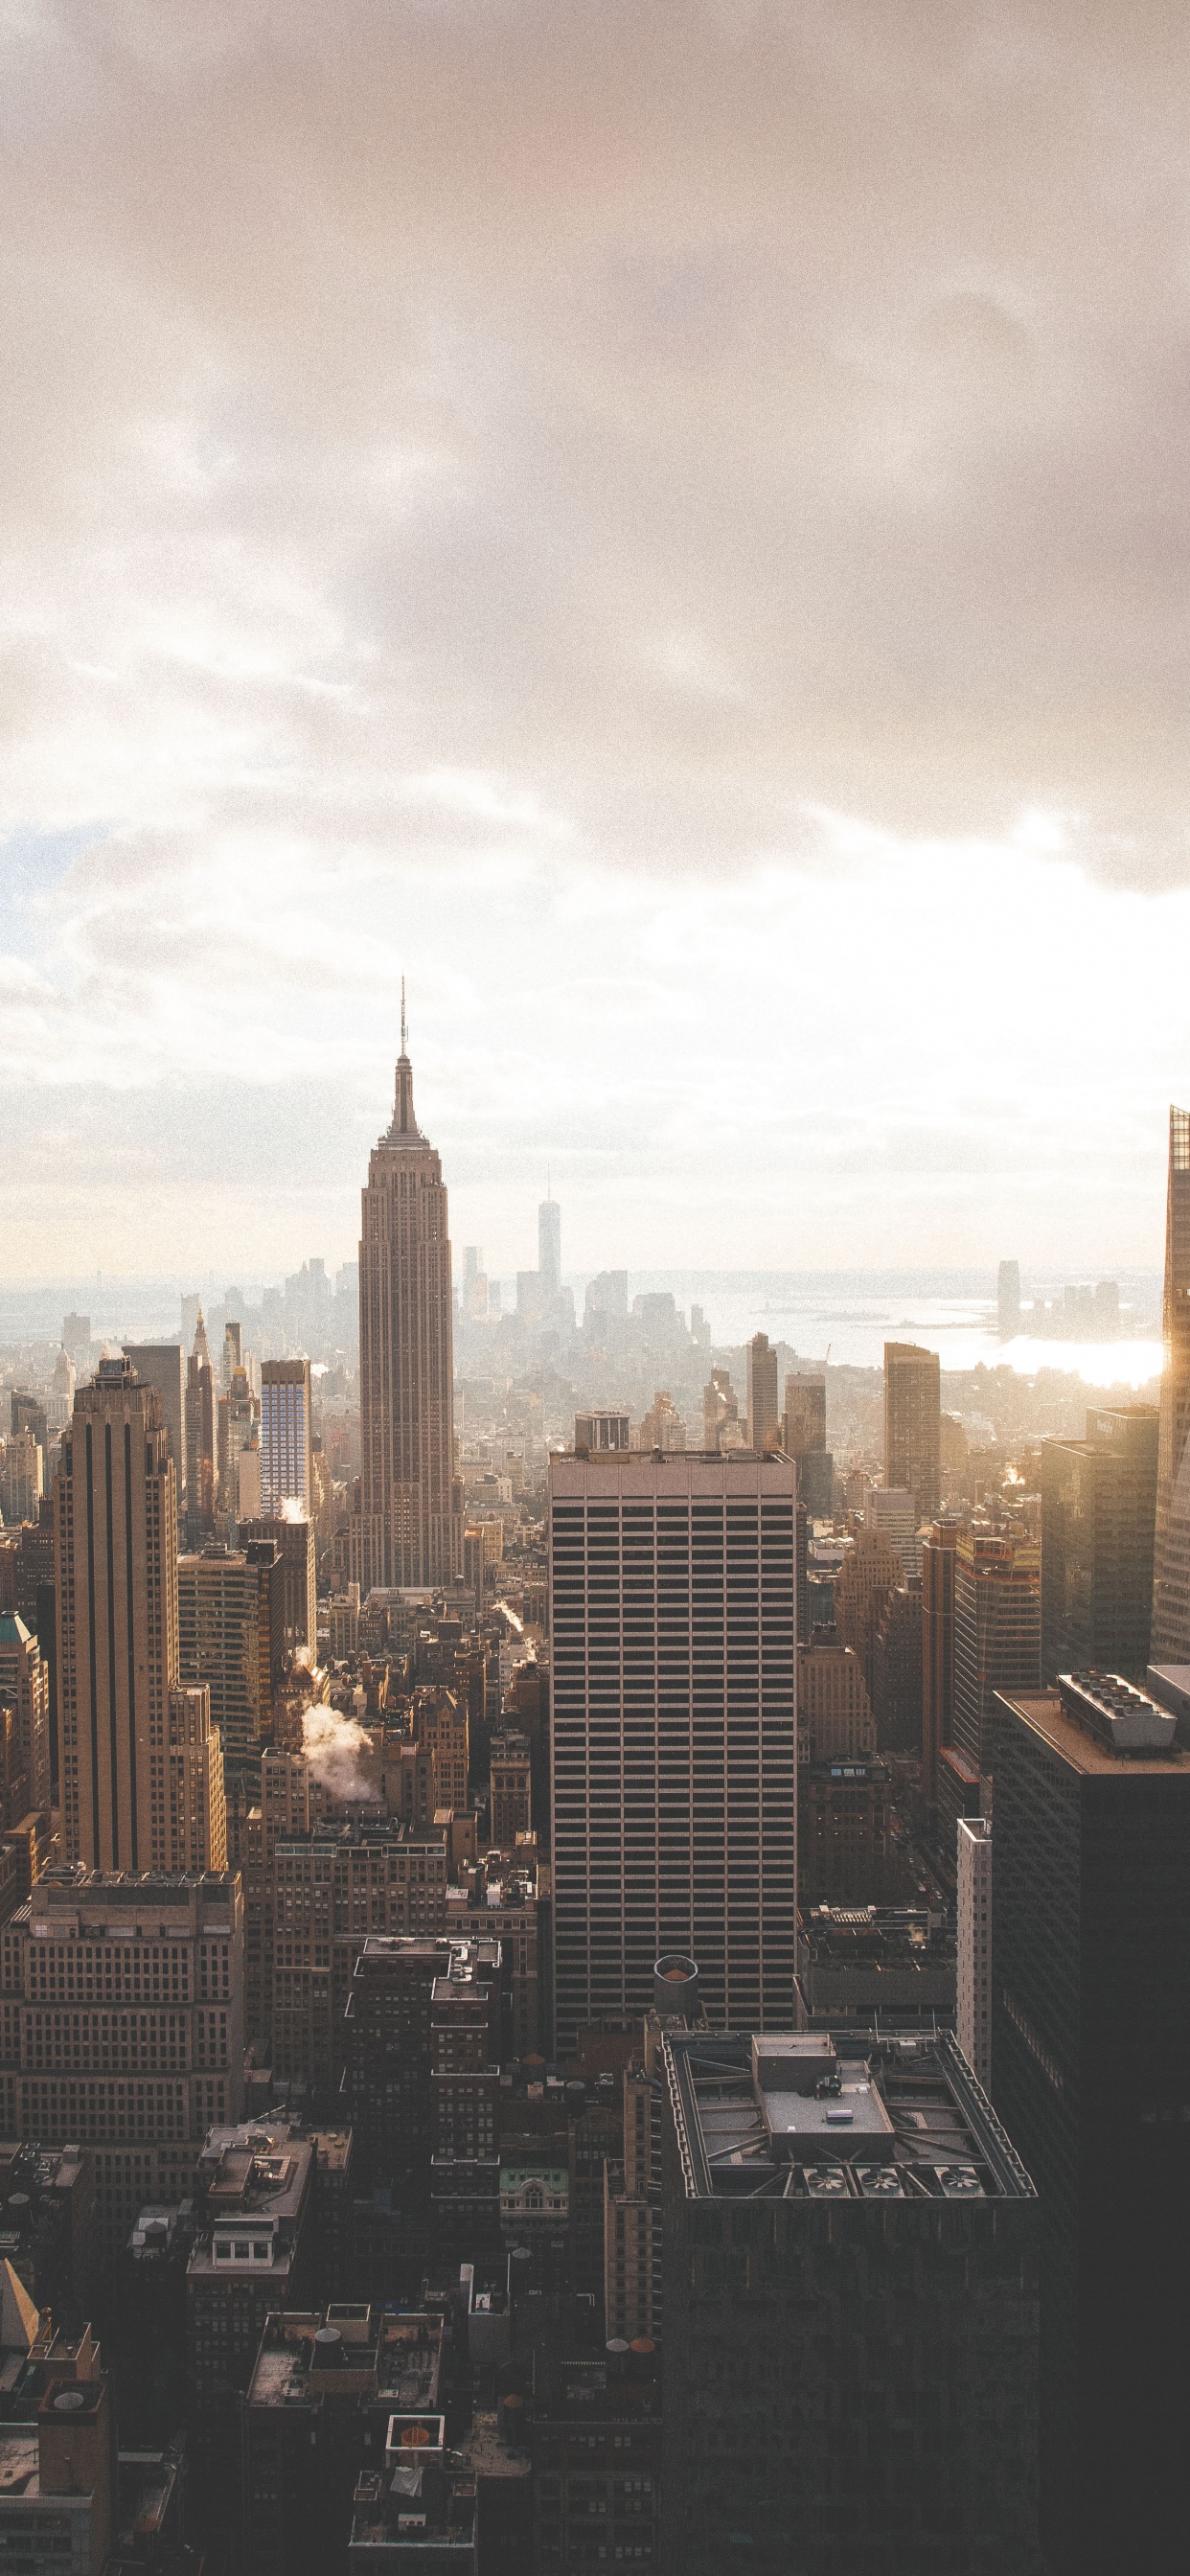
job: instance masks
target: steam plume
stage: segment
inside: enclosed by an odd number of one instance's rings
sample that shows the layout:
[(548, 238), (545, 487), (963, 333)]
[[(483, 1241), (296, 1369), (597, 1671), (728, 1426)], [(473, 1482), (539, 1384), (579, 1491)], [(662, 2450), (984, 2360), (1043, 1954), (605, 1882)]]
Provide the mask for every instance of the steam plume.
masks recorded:
[(312, 1705), (302, 1715), (303, 1748), (313, 1774), (324, 1784), (335, 1804), (355, 1802), (375, 1803), (378, 1792), (367, 1767), (374, 1755), (371, 1740), (362, 1726), (326, 1705)]

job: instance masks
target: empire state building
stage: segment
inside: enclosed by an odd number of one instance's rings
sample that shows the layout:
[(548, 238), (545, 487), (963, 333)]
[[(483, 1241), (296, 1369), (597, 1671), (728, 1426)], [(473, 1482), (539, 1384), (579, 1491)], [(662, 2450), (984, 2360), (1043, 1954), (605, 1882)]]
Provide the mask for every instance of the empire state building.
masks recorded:
[(361, 1567), (364, 1589), (448, 1583), (461, 1569), (462, 1514), (453, 1479), (452, 1283), (447, 1201), (439, 1156), (416, 1123), (402, 997), (402, 1047), (396, 1070), (396, 1097), (391, 1125), (372, 1151), (363, 1202), (359, 1269), (361, 1429)]

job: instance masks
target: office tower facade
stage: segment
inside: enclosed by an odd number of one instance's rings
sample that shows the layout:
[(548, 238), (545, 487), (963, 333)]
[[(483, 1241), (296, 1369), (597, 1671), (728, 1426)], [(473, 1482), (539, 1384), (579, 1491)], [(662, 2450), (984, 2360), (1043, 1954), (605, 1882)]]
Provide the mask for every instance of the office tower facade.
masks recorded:
[(748, 1344), (748, 1434), (751, 1447), (759, 1457), (780, 1446), (781, 1428), (778, 1395), (778, 1359), (765, 1334), (759, 1331)]
[(876, 1641), (887, 1600), (903, 1581), (902, 1557), (891, 1541), (877, 1530), (864, 1527), (844, 1558), (834, 1584), (834, 1615), (838, 1644), (851, 1647), (860, 1661), (869, 1698), (874, 1699)]
[(914, 1575), (920, 1571), (920, 1547), (917, 1536), (918, 1520), (914, 1494), (905, 1487), (872, 1487), (868, 1492), (864, 1512), (865, 1524), (889, 1539), (897, 1549), (906, 1575)]
[(922, 1742), (923, 1706), (923, 1591), (921, 1574), (914, 1574), (887, 1597), (876, 1634), (873, 1656), (874, 1687), (872, 1696), (879, 1750), (917, 1754)]
[(243, 2084), (243, 1902), (238, 1873), (93, 1873), (78, 1863), (50, 1867), (0, 1932), (0, 2115), (6, 2136), (87, 2145), (93, 2157), (101, 2248), (109, 2258), (121, 2248), (138, 2213), (148, 2202), (175, 2203), (190, 2194), (203, 2137), (215, 2122), (240, 2116)]
[(561, 1207), (549, 1197), (546, 1202), (540, 1203), (538, 1213), (539, 1277), (542, 1302), (547, 1303), (559, 1295), (562, 1283), (561, 1258)]
[(953, 1742), (955, 1556), (959, 1527), (957, 1520), (934, 1521), (924, 1538), (922, 1552), (922, 1793), (928, 1812), (932, 1812), (937, 1802), (937, 1769), (939, 1752)]
[(1190, 2391), (1184, 2312), (1190, 2241), (1187, 2145), (1190, 2138), (1190, 1756), (1175, 1740), (1175, 1719), (1111, 1676), (1081, 1676), (1052, 1693), (999, 1698), (995, 1751), (995, 1915), (992, 2056), (992, 2096), (1036, 2182), (1041, 2204), (1042, 2391), (1041, 2410), (1043, 2536), (1055, 2576), (1112, 2576), (1127, 2566), (1171, 2576), (1185, 2564), (1185, 2432)]
[(1000, 1339), (1007, 1340), (1017, 1337), (1021, 1329), (1020, 1272), (1017, 1260), (1004, 1260), (999, 1264), (997, 1288), (998, 1328)]
[(417, 1127), (403, 1026), (393, 1119), (372, 1153), (362, 1204), (360, 1263), (361, 1530), (362, 1590), (450, 1581), (461, 1568), (462, 1518), (453, 1490), (453, 1387), (451, 1263), (447, 1201), (439, 1156)]
[(1171, 1106), (1169, 1148), (1163, 1313), (1164, 1362), (1161, 1389), (1151, 1654), (1155, 1664), (1190, 1664), (1190, 1458), (1187, 1454), (1190, 1431), (1190, 1112)]
[(0, 1502), (4, 1520), (10, 1525), (36, 1522), (43, 1490), (45, 1454), (32, 1429), (24, 1427), (12, 1432), (3, 1445), (3, 1461), (0, 1467)]
[(823, 1373), (788, 1373), (784, 1382), (784, 1445), (787, 1453), (799, 1458), (808, 1453), (825, 1451), (827, 1445), (826, 1430), (826, 1379)]
[(797, 1463), (799, 1496), (811, 1517), (829, 1517), (833, 1508), (834, 1461), (826, 1446), (826, 1379), (824, 1373), (787, 1373), (784, 1383), (783, 1447)]
[(123, 1355), (130, 1360), (140, 1382), (155, 1389), (159, 1397), (168, 1453), (174, 1464), (179, 1517), (186, 1496), (187, 1476), (185, 1431), (186, 1415), (186, 1361), (180, 1343), (122, 1345)]
[(532, 1818), (530, 1751), (527, 1740), (518, 1729), (509, 1727), (494, 1735), (491, 1742), (489, 1788), (489, 1829), (491, 1845), (498, 1850), (515, 1854), (517, 1835), (530, 1833)]
[(213, 1533), (216, 1490), (216, 1434), (215, 1387), (203, 1315), (199, 1306), (193, 1347), (187, 1362), (184, 1414), (184, 1432), (186, 1475), (186, 1525), (190, 1545), (199, 1545)]
[(1048, 1440), (1041, 1449), (1042, 1539), (1042, 1673), (1049, 1684), (1061, 1673), (1096, 1668), (1142, 1680), (1148, 1666), (1152, 1610), (1159, 1420), (1155, 1407), (1089, 1410), (1084, 1441)]
[(217, 1404), (217, 1454), (219, 1506), (230, 1525), (239, 1518), (244, 1481), (242, 1463), (246, 1455), (255, 1458), (255, 1480), (250, 1487), (254, 1516), (260, 1516), (260, 1400), (252, 1394), (246, 1368), (238, 1364), (233, 1370), (227, 1391), (219, 1396)]
[(685, 1455), (551, 1459), (549, 1497), (550, 1624), (553, 1643), (553, 1836), (556, 2040), (560, 2052), (601, 2012), (641, 2012), (651, 2000), (654, 1962), (665, 1951), (696, 1958), (711, 2022), (766, 2027), (791, 2017), (794, 1973), (796, 1826), (794, 1470), (786, 1460)]
[(244, 1773), (258, 1780), (262, 1749), (271, 1729), (273, 1677), (276, 1659), (275, 1629), (280, 1581), (275, 1550), (258, 1547), (250, 1554), (213, 1545), (201, 1553), (180, 1556), (178, 1568), (179, 1668), (182, 1682), (207, 1689), (212, 1727), (218, 1730), (225, 1777)]
[(797, 1654), (797, 1693), (800, 1760), (811, 1763), (847, 1762), (865, 1758), (876, 1751), (875, 1721), (860, 1663), (852, 1648), (799, 1644)]
[(66, 1856), (105, 1870), (223, 1868), (226, 1850), (220, 1740), (211, 1733), (207, 1693), (181, 1686), (178, 1651), (176, 1482), (155, 1390), (140, 1384), (128, 1359), (102, 1361), (93, 1383), (78, 1390), (54, 1491), (61, 1803)]
[(19, 1759), (27, 1785), (27, 1805), (36, 1810), (48, 1809), (51, 1804), (51, 1759), (49, 1702), (49, 1674), (37, 1639), (16, 1612), (0, 1614), (0, 1705), (13, 1709)]
[(991, 2088), (992, 1971), (992, 1826), (989, 1818), (959, 1818), (957, 1826), (957, 1878), (956, 2035), (963, 2055), (986, 2092)]
[(617, 1407), (575, 1414), (574, 1442), (576, 1451), (583, 1449), (599, 1451), (626, 1450), (630, 1447), (630, 1418), (627, 1411)]
[(299, 1504), (307, 1518), (312, 1518), (311, 1421), (311, 1367), (308, 1359), (264, 1361), (261, 1368), (260, 1433), (262, 1517), (279, 1517), (284, 1503)]
[(686, 2576), (716, 2576), (745, 2565), (759, 2576), (851, 2576), (928, 2568), (958, 2576), (1036, 2576), (1037, 2202), (1027, 2172), (949, 2034), (884, 2040), (818, 2031), (757, 2036), (665, 2035), (662, 2138), (666, 2382), (661, 2564)]
[(913, 1494), (917, 1523), (935, 1516), (940, 1502), (940, 1366), (938, 1355), (918, 1347), (889, 1342), (884, 1345), (885, 1486), (907, 1489)]
[(487, 1940), (369, 1938), (359, 1948), (345, 2016), (346, 2095), (350, 2104), (356, 2154), (368, 2179), (405, 2178), (428, 2193), (441, 2086), (435, 2086), (435, 2000), (441, 1979), (450, 1980), (481, 1996), (485, 2030), (490, 2010), (496, 2014), (501, 1965), (499, 1942)]
[(738, 1419), (738, 1400), (732, 1385), (729, 1371), (714, 1367), (703, 1392), (704, 1451), (718, 1453), (746, 1445), (746, 1434)]
[(891, 1774), (888, 1765), (877, 1754), (847, 1761), (802, 1763), (798, 1779), (798, 1894), (801, 1907), (826, 1903), (844, 1908), (878, 1906), (890, 1901), (894, 1847)]
[(981, 1778), (992, 1771), (995, 1694), (1037, 1691), (1041, 1680), (1041, 1568), (1039, 1547), (1029, 1538), (968, 1529), (959, 1532), (955, 1553), (953, 1746)]
[(317, 1596), (315, 1539), (312, 1523), (303, 1517), (244, 1517), (238, 1522), (237, 1534), (242, 1548), (249, 1553), (260, 1544), (272, 1544), (281, 1568), (283, 1614), (282, 1641), (283, 1661), (288, 1662), (298, 1650), (307, 1649), (313, 1659), (317, 1638)]
[(44, 1461), (48, 1455), (49, 1428), (46, 1405), (39, 1396), (13, 1389), (10, 1398), (10, 1434), (14, 1438), (23, 1432), (31, 1433), (35, 1442), (41, 1449)]
[(674, 1405), (668, 1390), (656, 1390), (653, 1404), (642, 1417), (635, 1446), (643, 1450), (659, 1450), (665, 1453), (684, 1451), (687, 1444), (686, 1424)]
[(445, 1921), (447, 1874), (442, 1834), (409, 1827), (392, 1816), (370, 1823), (318, 1821), (318, 1783), (310, 1783), (309, 1824), (281, 1831), (272, 1798), (279, 1757), (269, 1756), (264, 1771), (260, 1945), (261, 2015), (270, 2035), (274, 2068), (282, 2079), (323, 2086), (337, 2084), (344, 2057), (344, 2017), (358, 1955), (367, 1937), (437, 1935)]

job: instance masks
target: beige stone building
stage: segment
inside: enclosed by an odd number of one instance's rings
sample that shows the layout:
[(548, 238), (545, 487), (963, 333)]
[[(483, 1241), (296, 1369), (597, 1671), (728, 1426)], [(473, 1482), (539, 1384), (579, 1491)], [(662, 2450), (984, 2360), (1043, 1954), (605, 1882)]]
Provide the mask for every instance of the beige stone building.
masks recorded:
[(97, 2223), (105, 2256), (118, 2252), (139, 2210), (149, 2202), (173, 2203), (189, 2194), (202, 2141), (212, 2123), (239, 2118), (243, 2085), (243, 1899), (237, 1873), (94, 1874), (79, 1862), (50, 1868), (0, 1932), (0, 2126), (5, 2136), (86, 2145), (94, 2157)]
[(361, 1437), (361, 1590), (449, 1581), (462, 1566), (462, 1504), (453, 1473), (452, 1287), (447, 1198), (439, 1155), (417, 1127), (402, 1012), (402, 1051), (396, 1069), (396, 1095), (392, 1121), (372, 1152), (363, 1202), (359, 1268)]
[(208, 1691), (180, 1686), (176, 1480), (156, 1390), (141, 1384), (130, 1361), (103, 1360), (93, 1382), (78, 1390), (55, 1487), (55, 1558), (63, 1836), (66, 1856), (105, 1870), (223, 1869), (226, 1843), (220, 1740), (210, 1725)]
[(850, 1761), (874, 1752), (876, 1748), (875, 1722), (862, 1668), (853, 1648), (837, 1646), (799, 1646), (797, 1660), (799, 1751), (810, 1762)]

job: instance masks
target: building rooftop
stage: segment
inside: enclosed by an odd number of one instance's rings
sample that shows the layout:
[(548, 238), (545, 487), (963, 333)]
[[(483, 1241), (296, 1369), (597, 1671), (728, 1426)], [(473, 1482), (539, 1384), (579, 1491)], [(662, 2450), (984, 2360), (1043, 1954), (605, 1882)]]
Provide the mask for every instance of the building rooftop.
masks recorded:
[(438, 2404), (445, 2328), (442, 2315), (416, 2311), (394, 2316), (386, 2313), (381, 2326), (377, 2363), (377, 2387), (380, 2400), (388, 2403), (396, 2414), (415, 2414), (433, 2410)]
[(1078, 1721), (1057, 1691), (1024, 1695), (1001, 1692), (996, 1697), (1023, 1720), (1073, 1772), (1085, 1776), (1118, 1777), (1150, 1774), (1166, 1778), (1190, 1775), (1190, 1754), (1172, 1741), (1174, 1721), (1150, 1701), (1157, 1715), (1164, 1718), (1171, 1735), (1167, 1750), (1114, 1750), (1085, 1724)]
[(0, 2426), (0, 2504), (15, 2498), (30, 2500), (39, 2494), (39, 2448), (36, 2428), (24, 2425), (17, 2427)]
[(324, 2396), (376, 2397), (377, 2327), (373, 2312), (366, 2304), (345, 2303), (328, 2307), (327, 2311), (272, 2313), (266, 2319), (248, 2393), (248, 2404), (255, 2409), (314, 2405)]
[(954, 1960), (955, 1934), (943, 1915), (923, 1908), (869, 1906), (851, 1908), (825, 1903), (808, 1908), (799, 1918), (799, 1951), (814, 1964), (847, 1967), (933, 1968)]
[(951, 2034), (902, 2036), (874, 2042), (870, 2033), (836, 2030), (749, 2037), (667, 2033), (664, 2043), (664, 2066), (689, 2198), (1028, 2198), (1034, 2187)]

